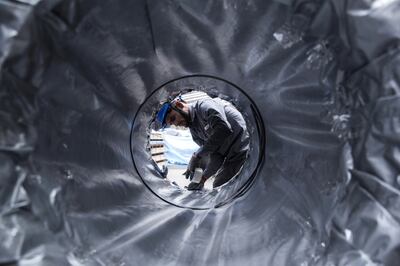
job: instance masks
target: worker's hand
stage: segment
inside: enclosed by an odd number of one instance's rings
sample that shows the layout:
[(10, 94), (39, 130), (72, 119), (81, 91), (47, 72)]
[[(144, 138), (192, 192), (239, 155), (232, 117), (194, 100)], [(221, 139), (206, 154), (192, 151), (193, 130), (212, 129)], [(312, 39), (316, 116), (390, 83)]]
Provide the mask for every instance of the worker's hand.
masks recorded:
[(186, 176), (186, 180), (187, 179), (193, 180), (192, 179), (194, 175), (195, 168), (199, 165), (200, 159), (201, 158), (196, 155), (197, 154), (193, 154), (189, 162), (187, 169), (187, 170), (182, 174)]
[(189, 179), (191, 181), (192, 180), (194, 175), (194, 171), (192, 172), (191, 172), (188, 170), (187, 170), (181, 175), (183, 175), (187, 178), (185, 179)]
[(191, 191), (196, 190), (202, 190), (204, 186), (204, 183), (203, 182), (197, 183), (191, 182), (187, 187), (187, 189)]

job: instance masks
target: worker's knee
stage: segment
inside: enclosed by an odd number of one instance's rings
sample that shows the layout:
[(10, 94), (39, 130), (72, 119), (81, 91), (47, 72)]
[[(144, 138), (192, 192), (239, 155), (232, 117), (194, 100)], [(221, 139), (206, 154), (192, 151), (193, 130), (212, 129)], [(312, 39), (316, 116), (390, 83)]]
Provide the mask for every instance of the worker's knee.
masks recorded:
[(238, 160), (230, 161), (224, 163), (224, 164), (216, 176), (213, 184), (213, 188), (218, 187), (226, 183), (234, 177), (240, 172), (243, 165), (245, 161), (246, 157), (243, 157)]
[(213, 187), (215, 188), (221, 186), (226, 183), (235, 176), (233, 175), (235, 174), (230, 173), (230, 171), (227, 171), (223, 174), (217, 174), (213, 183)]
[(221, 186), (230, 180), (231, 179), (226, 179), (224, 180), (220, 178), (219, 179), (215, 179), (213, 183), (213, 188), (216, 188)]

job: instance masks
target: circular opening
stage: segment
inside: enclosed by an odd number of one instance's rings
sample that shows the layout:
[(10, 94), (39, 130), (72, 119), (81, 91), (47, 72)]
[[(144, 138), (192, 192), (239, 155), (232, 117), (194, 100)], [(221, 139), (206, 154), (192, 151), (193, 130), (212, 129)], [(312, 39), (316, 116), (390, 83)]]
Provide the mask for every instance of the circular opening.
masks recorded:
[[(158, 197), (167, 202), (176, 206), (197, 209), (204, 209), (213, 208), (225, 205), (246, 192), (254, 181), (256, 172), (262, 162), (265, 136), (261, 117), (255, 105), (240, 88), (228, 81), (215, 77), (203, 75), (194, 75), (179, 78), (162, 85), (153, 92), (140, 107), (133, 121), (131, 133), (131, 151), (133, 164), (145, 185)], [(195, 105), (202, 101), (223, 102), (239, 112), (244, 119), (247, 129), (248, 137), (246, 157), (241, 159), (244, 163), (234, 174), (230, 175), (231, 179), (222, 185), (212, 183), (218, 178), (218, 174), (223, 167), (218, 167), (218, 172), (205, 182), (204, 189), (197, 191), (190, 191), (185, 188), (190, 183), (182, 174), (186, 169), (192, 153), (197, 150), (201, 143), (195, 144), (192, 140), (191, 130), (178, 127), (171, 127), (161, 130), (156, 130), (153, 119), (159, 108), (161, 103), (176, 97), (180, 92), (182, 100), (189, 105)], [(238, 153), (230, 146), (223, 149), (226, 153), (219, 154), (233, 154)], [(177, 139), (182, 139), (183, 143), (175, 143)], [(167, 147), (172, 143), (175, 147)], [(207, 125), (203, 128), (207, 130)]]

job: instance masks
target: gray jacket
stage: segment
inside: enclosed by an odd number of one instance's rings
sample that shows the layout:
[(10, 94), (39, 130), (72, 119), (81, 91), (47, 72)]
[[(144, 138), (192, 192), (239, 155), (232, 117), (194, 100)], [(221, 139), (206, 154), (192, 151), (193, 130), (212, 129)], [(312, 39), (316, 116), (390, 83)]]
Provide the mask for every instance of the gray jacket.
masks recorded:
[(210, 154), (217, 153), (228, 160), (234, 158), (247, 152), (249, 148), (249, 134), (247, 130), (246, 123), (240, 112), (230, 103), (219, 98), (218, 98), (200, 100), (190, 105), (189, 106), (189, 115), (191, 121), (190, 130), (193, 139), (200, 147), (196, 154), (201, 157)]

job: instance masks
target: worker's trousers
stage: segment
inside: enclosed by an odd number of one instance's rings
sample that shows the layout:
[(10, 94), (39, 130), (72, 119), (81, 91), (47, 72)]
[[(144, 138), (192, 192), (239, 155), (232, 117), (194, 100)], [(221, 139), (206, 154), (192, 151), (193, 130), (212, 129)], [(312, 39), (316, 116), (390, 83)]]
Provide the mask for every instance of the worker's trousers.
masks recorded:
[(209, 155), (204, 157), (199, 163), (199, 167), (203, 169), (203, 176), (208, 178), (214, 175), (215, 179), (213, 183), (213, 188), (218, 187), (224, 184), (237, 175), (241, 169), (247, 157), (247, 151), (245, 151), (234, 155), (236, 156), (230, 158), (226, 158), (218, 153), (213, 153)]

